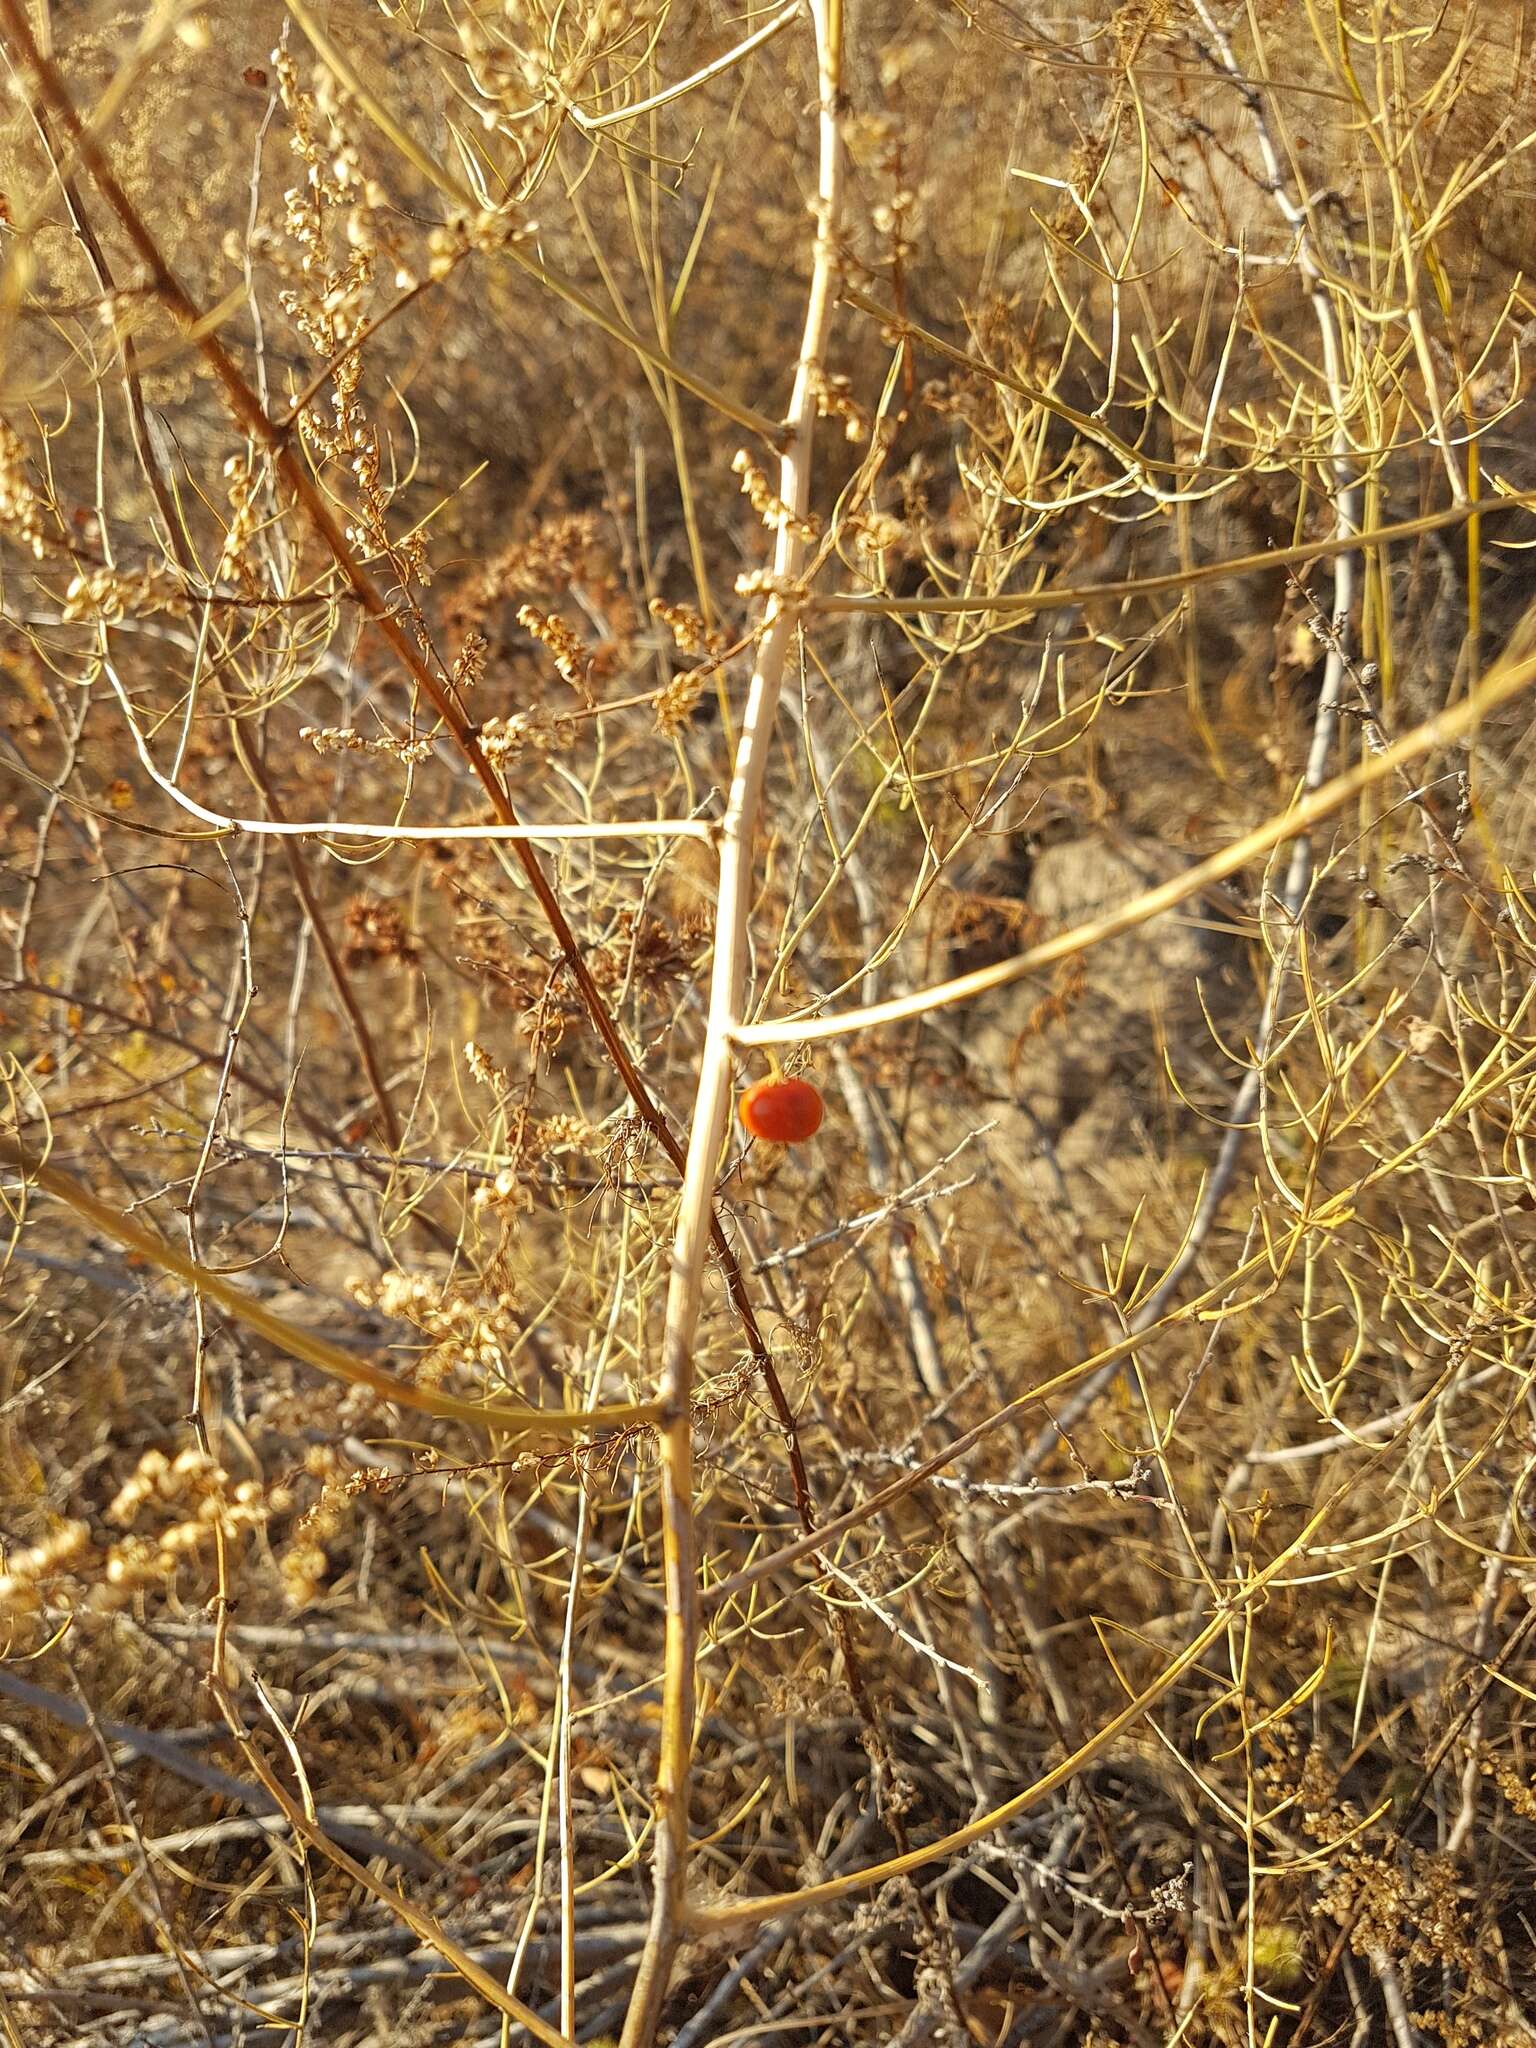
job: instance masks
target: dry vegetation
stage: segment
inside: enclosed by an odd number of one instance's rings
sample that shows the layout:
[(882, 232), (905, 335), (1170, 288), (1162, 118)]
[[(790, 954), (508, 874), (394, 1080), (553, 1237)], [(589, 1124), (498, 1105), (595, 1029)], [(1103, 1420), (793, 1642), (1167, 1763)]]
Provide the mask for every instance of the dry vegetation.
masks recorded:
[[(9, 96), (0, 133), (0, 1009), (6, 1238), (0, 1343), (0, 2028), (7, 2043), (159, 2048), (549, 2043), (1511, 2043), (1536, 2040), (1533, 1471), (1536, 1467), (1536, 977), (1532, 357), (1536, 96), (1526, 0), (789, 1), (631, 0), (0, 0)], [(823, 1131), (792, 1150), (744, 1143), (733, 1097), (780, 1062), (824, 1091)]]

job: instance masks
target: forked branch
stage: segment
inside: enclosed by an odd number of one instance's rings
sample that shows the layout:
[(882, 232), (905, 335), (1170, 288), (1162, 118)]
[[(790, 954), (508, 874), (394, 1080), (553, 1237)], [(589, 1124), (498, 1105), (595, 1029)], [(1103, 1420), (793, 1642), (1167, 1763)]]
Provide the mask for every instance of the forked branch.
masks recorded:
[[(733, 1038), (741, 1022), (746, 994), (755, 835), (795, 612), (777, 595), (768, 597), (720, 838), (719, 890), (709, 1006), (672, 1257), (663, 1342), (660, 1437), (667, 1628), (651, 1928), (622, 2035), (622, 2048), (649, 2048), (668, 1985), (684, 1922), (699, 1615), (691, 1406), (694, 1348), (713, 1211), (714, 1181), (732, 1104)], [(820, 370), (836, 288), (843, 171), (841, 132), (842, 0), (810, 0), (817, 42), (820, 103), (817, 224), (811, 281), (777, 494), (783, 511), (774, 548), (772, 590), (792, 588), (804, 571), (811, 458)]]

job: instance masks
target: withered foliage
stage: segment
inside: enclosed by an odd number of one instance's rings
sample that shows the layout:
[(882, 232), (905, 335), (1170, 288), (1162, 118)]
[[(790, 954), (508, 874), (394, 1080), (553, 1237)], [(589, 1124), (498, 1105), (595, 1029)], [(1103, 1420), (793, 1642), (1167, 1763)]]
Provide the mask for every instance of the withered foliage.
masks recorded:
[[(0, 1310), (0, 2024), (28, 2048), (507, 2043), (1190, 2044), (1533, 2041), (1536, 1338), (1533, 416), (1536, 14), (1525, 0), (1128, 0), (1101, 8), (923, 0), (734, 9), (643, 0), (211, 0), (204, 6), (0, 5), (0, 1039), (5, 1262)], [(738, 1088), (782, 1065), (822, 1089), (826, 1121), (802, 1148), (748, 1144), (718, 1078)]]

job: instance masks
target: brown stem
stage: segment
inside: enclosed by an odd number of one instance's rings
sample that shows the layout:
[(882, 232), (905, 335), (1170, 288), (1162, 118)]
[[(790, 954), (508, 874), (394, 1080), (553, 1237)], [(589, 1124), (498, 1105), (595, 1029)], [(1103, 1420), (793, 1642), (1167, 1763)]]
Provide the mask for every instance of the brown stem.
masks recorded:
[[(282, 852), (346, 1018), (378, 1109), (382, 1135), (390, 1150), (401, 1149), (402, 1131), (385, 1083), (373, 1040), (342, 960), (321, 910), (302, 850), (294, 839), (283, 837)], [(147, 423), (134, 339), (127, 331), (119, 333), (127, 408), (134, 449), (164, 525), (167, 544), (190, 586), (201, 580)], [(59, 158), (44, 107), (34, 103), (33, 115), (77, 234), (103, 295), (112, 303), (116, 284), (106, 254), (92, 225), (75, 182)], [(234, 751), (275, 822), (285, 817), (264, 765), (248, 746), (221, 686), (219, 692)]]
[[(289, 446), (286, 426), (275, 423), (160, 251), (152, 234), (115, 176), (95, 136), (83, 125), (55, 65), (39, 50), (20, 0), (0, 0), (0, 25), (147, 268), (157, 292), (189, 334), (220, 383), (238, 423), (265, 448), (282, 483), (307, 516), (351, 590), (442, 721), (481, 784), (500, 823), (516, 826), (521, 822), (506, 790), (485, 756), (463, 711), (390, 611), (382, 592), (355, 556), (319, 487)], [(531, 844), (517, 840), (512, 846), (596, 1030), (640, 1117), (679, 1174), (685, 1170), (685, 1154), (636, 1068), (605, 1005), (555, 893)], [(715, 1212), (710, 1208), (709, 1239), (781, 1427), (789, 1440), (792, 1471), (802, 1515), (809, 1511), (809, 1493), (793, 1415), (750, 1306), (739, 1264)]]

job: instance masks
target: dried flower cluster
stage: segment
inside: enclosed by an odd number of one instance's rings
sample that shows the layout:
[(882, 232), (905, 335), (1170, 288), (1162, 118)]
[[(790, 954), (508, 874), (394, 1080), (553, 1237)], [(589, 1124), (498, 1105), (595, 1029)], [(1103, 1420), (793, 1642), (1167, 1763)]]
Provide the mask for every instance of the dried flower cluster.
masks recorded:
[(387, 964), (402, 967), (415, 965), (421, 960), (421, 948), (399, 904), (359, 896), (348, 904), (344, 917), (347, 963), (352, 966)]
[[(63, 1519), (42, 1540), (7, 1552), (0, 1576), (0, 1617), (12, 1655), (34, 1643), (45, 1629), (78, 1612), (108, 1614), (152, 1593), (170, 1597), (184, 1568), (203, 1565), (217, 1536), (229, 1542), (293, 1510), (292, 1490), (249, 1479), (237, 1482), (205, 1452), (192, 1446), (172, 1455), (157, 1447), (146, 1451), (101, 1516), (104, 1523), (127, 1532), (117, 1537), (96, 1536), (87, 1520)], [(148, 1519), (161, 1525), (148, 1531), (139, 1526)]]
[(571, 627), (556, 614), (545, 612), (526, 602), (517, 611), (518, 623), (550, 653), (560, 674), (588, 705), (592, 700), (591, 683), (595, 658)]
[[(0, 1747), (7, 1787), (0, 2012), (28, 2048), (540, 2040), (1320, 2048), (1324, 2041), (1493, 2048), (1532, 2037), (1533, 1462), (1536, 519), (1530, 259), (1536, 93), (1513, 0), (1118, 1), (1106, 9), (679, 8), (654, 0), (40, 9), (1, 0), (0, 231), (0, 1090)], [(825, 1095), (817, 1132), (765, 1157), (750, 1092), (811, 1071)]]
[(562, 753), (574, 742), (576, 727), (570, 718), (535, 707), (508, 717), (492, 716), (475, 729), (481, 750), (492, 765), (502, 768), (527, 751), (539, 754)]
[(305, 726), (300, 728), (299, 737), (318, 754), (361, 753), (395, 760), (405, 766), (415, 766), (430, 758), (436, 744), (434, 737), (424, 735), (414, 740), (404, 740), (388, 734), (363, 735), (350, 728), (321, 728)]
[(741, 480), (740, 487), (765, 525), (774, 530), (788, 529), (806, 541), (814, 541), (820, 533), (819, 521), (814, 517), (800, 518), (775, 494), (765, 469), (744, 449), (738, 449), (732, 461), (732, 470)]
[(30, 476), (25, 445), (8, 422), (0, 417), (0, 530), (27, 554), (41, 561), (49, 551), (49, 522), (43, 502)]
[(170, 565), (153, 560), (132, 571), (104, 568), (78, 572), (72, 577), (63, 600), (62, 615), (69, 622), (115, 623), (122, 620), (166, 615), (172, 617), (185, 616), (191, 605), (184, 581)]

